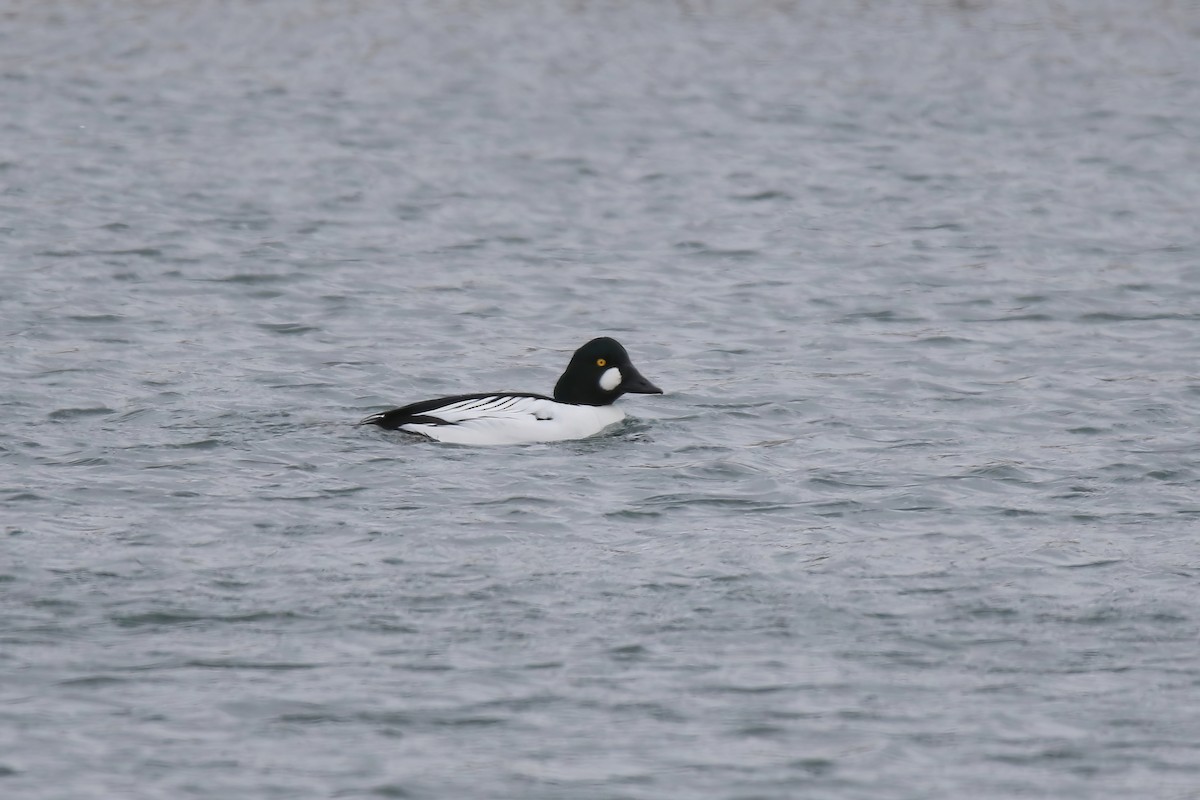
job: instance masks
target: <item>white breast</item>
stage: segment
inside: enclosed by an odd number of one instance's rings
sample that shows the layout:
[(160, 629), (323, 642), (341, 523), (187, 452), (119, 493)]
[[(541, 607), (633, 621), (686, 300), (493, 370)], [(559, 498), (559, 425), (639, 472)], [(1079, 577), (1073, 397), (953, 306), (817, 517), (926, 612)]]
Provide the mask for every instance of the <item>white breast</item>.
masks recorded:
[(590, 406), (566, 404), (535, 397), (506, 397), (500, 396), (462, 401), (431, 411), (422, 412), (424, 416), (436, 417), (448, 424), (427, 424), (411, 423), (400, 426), (401, 430), (425, 435), (442, 442), (479, 445), (496, 444), (516, 444), (570, 440), (591, 436), (624, 419), (624, 413), (613, 406)]

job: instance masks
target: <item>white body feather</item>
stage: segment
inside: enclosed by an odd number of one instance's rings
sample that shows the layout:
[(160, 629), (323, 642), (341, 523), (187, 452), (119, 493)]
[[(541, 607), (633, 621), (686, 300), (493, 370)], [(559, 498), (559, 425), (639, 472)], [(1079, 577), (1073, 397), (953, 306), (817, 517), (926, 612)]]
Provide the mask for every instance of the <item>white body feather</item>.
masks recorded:
[(463, 400), (435, 409), (421, 412), (421, 416), (435, 417), (449, 424), (408, 423), (398, 426), (400, 430), (421, 434), (442, 442), (473, 445), (534, 443), (577, 439), (591, 436), (624, 419), (625, 414), (612, 405), (598, 406), (568, 404), (537, 397), (497, 396)]

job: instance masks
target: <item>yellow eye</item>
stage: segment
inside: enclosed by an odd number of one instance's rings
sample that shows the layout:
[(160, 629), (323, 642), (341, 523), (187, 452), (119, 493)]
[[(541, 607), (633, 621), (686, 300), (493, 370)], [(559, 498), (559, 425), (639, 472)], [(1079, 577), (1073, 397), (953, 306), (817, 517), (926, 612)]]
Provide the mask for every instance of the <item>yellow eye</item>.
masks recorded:
[(596, 362), (596, 366), (602, 367), (606, 366), (607, 361), (603, 358), (599, 358)]

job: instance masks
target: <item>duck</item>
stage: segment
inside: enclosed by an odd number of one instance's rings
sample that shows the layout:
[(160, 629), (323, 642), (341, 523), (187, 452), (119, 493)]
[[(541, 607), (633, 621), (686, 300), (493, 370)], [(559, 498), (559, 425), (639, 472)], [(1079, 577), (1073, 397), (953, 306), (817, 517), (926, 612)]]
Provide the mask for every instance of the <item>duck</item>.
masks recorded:
[(644, 377), (634, 366), (625, 348), (612, 337), (598, 337), (576, 350), (555, 386), (552, 397), (534, 393), (494, 392), (457, 395), (419, 402), (368, 415), (358, 425), (372, 425), (446, 443), (472, 445), (526, 444), (580, 439), (593, 436), (626, 418), (624, 412), (613, 405), (624, 393), (663, 394), (662, 390)]

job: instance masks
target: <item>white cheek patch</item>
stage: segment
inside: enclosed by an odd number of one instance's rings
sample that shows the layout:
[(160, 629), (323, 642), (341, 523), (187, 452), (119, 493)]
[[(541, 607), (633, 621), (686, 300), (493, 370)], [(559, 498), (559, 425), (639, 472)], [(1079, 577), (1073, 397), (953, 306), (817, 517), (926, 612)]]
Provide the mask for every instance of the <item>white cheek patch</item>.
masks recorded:
[(622, 381), (622, 374), (618, 368), (613, 367), (606, 370), (601, 376), (599, 382), (600, 387), (606, 391), (613, 391)]

